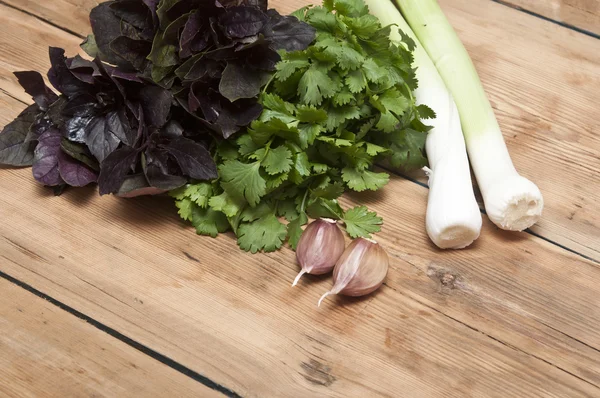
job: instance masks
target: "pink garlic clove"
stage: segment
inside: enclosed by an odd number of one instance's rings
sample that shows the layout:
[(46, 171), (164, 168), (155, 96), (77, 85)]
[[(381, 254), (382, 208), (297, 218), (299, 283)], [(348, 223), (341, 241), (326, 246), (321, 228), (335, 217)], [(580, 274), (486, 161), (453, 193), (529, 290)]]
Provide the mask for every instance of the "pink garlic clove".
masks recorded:
[(335, 220), (323, 218), (310, 223), (302, 234), (297, 246), (296, 254), (298, 262), (302, 269), (294, 281), (292, 286), (296, 285), (304, 273), (319, 275), (327, 273), (332, 271), (337, 261), (344, 251), (345, 245), (343, 233), (338, 226)]
[(353, 241), (344, 252), (337, 262), (333, 272), (333, 277), (334, 285), (332, 289), (321, 297), (318, 303), (319, 307), (326, 296), (340, 294), (348, 296), (361, 296), (369, 294), (378, 289), (383, 283), (388, 271), (389, 265), (389, 259), (387, 254), (383, 248), (374, 240), (360, 238)]

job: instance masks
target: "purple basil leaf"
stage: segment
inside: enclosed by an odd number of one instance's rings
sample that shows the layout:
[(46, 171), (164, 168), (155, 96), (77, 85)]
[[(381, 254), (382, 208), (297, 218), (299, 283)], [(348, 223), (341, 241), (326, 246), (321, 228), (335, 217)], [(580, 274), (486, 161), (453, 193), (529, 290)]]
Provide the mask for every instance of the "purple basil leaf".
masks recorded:
[(170, 190), (178, 188), (187, 183), (187, 178), (180, 175), (175, 175), (171, 174), (168, 165), (168, 155), (166, 151), (162, 150), (148, 150), (145, 154), (145, 165), (144, 170), (148, 181), (151, 186), (164, 190)]
[(158, 188), (150, 186), (147, 181), (145, 175), (141, 174), (127, 176), (121, 187), (119, 189), (116, 195), (123, 198), (131, 198), (140, 196), (151, 195), (158, 195), (167, 192), (166, 190), (162, 190)]
[(86, 134), (85, 141), (90, 151), (101, 164), (119, 145), (120, 140), (112, 129), (116, 125), (107, 123), (107, 118), (101, 116), (99, 117), (95, 117), (89, 124), (86, 129)]
[(96, 117), (92, 116), (76, 116), (67, 120), (61, 128), (62, 134), (70, 140), (70, 141), (80, 143), (85, 143), (87, 135), (88, 127), (92, 121)]
[(244, 127), (250, 125), (250, 123), (258, 118), (261, 114), (263, 110), (262, 106), (254, 100), (248, 100), (246, 101), (237, 101), (235, 105), (237, 109), (233, 112), (236, 116), (236, 125)]
[(219, 87), (220, 93), (231, 102), (244, 98), (252, 98), (257, 97), (260, 92), (262, 87), (269, 81), (271, 74), (266, 72), (260, 71), (245, 67), (237, 62), (229, 62), (222, 75)]
[[(200, 47), (203, 43), (203, 48), (194, 51), (198, 52), (202, 50), (208, 45), (208, 33), (205, 29), (201, 29), (204, 19), (200, 11), (197, 11), (191, 15), (187, 21), (181, 34), (179, 43), (180, 51), (180, 58), (186, 58), (192, 55), (192, 43), (196, 44)], [(199, 44), (194, 42), (196, 37), (202, 38), (206, 37), (206, 40), (200, 40)]]
[(110, 74), (111, 78), (123, 80), (139, 83), (143, 83), (145, 82), (141, 79), (139, 77), (136, 72), (128, 72), (118, 69), (113, 69)]
[(238, 6), (228, 8), (226, 12), (221, 14), (219, 18), (219, 24), (223, 27), (228, 38), (242, 38), (257, 35), (263, 28), (268, 19), (266, 14), (262, 11), (254, 7)]
[(100, 195), (115, 193), (117, 193), (121, 187), (136, 160), (138, 156), (138, 150), (125, 146), (113, 152), (107, 157), (101, 165), (101, 169), (98, 181)]
[(34, 178), (41, 183), (47, 186), (56, 186), (64, 183), (60, 175), (58, 167), (58, 156), (61, 151), (60, 145), (61, 143), (61, 132), (57, 129), (50, 129), (39, 137), (38, 144), (34, 152), (34, 157), (32, 170)]
[(257, 45), (255, 46), (251, 46), (246, 50), (242, 51), (236, 56), (246, 60), (245, 61), (246, 65), (257, 69), (269, 71), (275, 71), (275, 65), (282, 59), (278, 53), (278, 52), (265, 45)]
[(54, 103), (59, 97), (48, 87), (46, 85), (41, 74), (34, 71), (24, 71), (22, 72), (14, 72), (14, 75), (18, 78), (19, 83), (34, 100), (41, 110), (46, 111), (52, 103)]
[(122, 20), (140, 29), (145, 28), (152, 17), (149, 9), (144, 3), (139, 0), (118, 0), (110, 4), (110, 8), (115, 15)]
[(72, 75), (81, 81), (88, 84), (94, 84), (95, 80), (95, 76), (98, 76), (98, 66), (92, 62), (84, 59), (78, 55), (73, 58), (69, 58), (65, 60), (66, 64)]
[(96, 115), (98, 112), (97, 105), (97, 101), (96, 97), (86, 92), (81, 92), (83, 93), (76, 94), (71, 97), (63, 107), (62, 114), (66, 116), (73, 116), (88, 117)]
[(164, 135), (168, 136), (172, 138), (178, 137), (183, 135), (184, 130), (181, 124), (175, 120), (170, 120), (164, 127), (162, 131)]
[(121, 58), (118, 55), (114, 54), (110, 48), (110, 43), (118, 37), (121, 36), (121, 19), (114, 14), (110, 7), (115, 1), (102, 2), (90, 12), (90, 21), (91, 25), (98, 49), (100, 50), (102, 60), (111, 64), (116, 65), (122, 62)]
[(223, 70), (221, 63), (212, 59), (207, 58), (205, 59), (201, 59), (194, 63), (190, 70), (185, 74), (185, 80), (198, 80), (207, 78), (210, 79), (220, 78), (222, 74)]
[(66, 64), (66, 59), (64, 55), (65, 51), (59, 48), (51, 47), (49, 48), (51, 67), (48, 73), (48, 78), (52, 85), (60, 92), (68, 97), (69, 97), (81, 91), (84, 91), (89, 88), (89, 85), (83, 82), (73, 75)]
[(72, 158), (60, 150), (58, 153), (58, 169), (61, 177), (68, 185), (76, 187), (82, 187), (97, 181), (98, 175), (93, 171), (82, 163)]
[(124, 36), (120, 36), (111, 42), (109, 46), (112, 51), (120, 57), (128, 62), (137, 70), (143, 70), (147, 62), (146, 58), (152, 49), (152, 45), (149, 41), (137, 40)]
[(145, 5), (147, 6), (150, 11), (152, 20), (153, 22), (153, 26), (155, 29), (158, 28), (158, 17), (156, 11), (158, 6), (159, 0), (142, 0)]
[(268, 5), (267, 0), (218, 0), (222, 7), (224, 8), (236, 6), (252, 6), (260, 8), (261, 10), (266, 11)]
[(129, 121), (125, 112), (125, 108), (121, 108), (117, 111), (109, 112), (106, 116), (106, 128), (115, 136), (121, 141), (127, 145), (133, 147), (135, 143), (136, 139), (137, 131), (133, 130), (130, 126)]
[(97, 161), (92, 155), (85, 144), (81, 144), (69, 141), (68, 139), (63, 136), (61, 142), (61, 150), (72, 158), (79, 161), (86, 165), (90, 168), (95, 171), (101, 170)]
[(203, 146), (191, 140), (182, 137), (178, 137), (171, 140), (167, 145), (161, 147), (168, 152), (177, 162), (181, 168), (183, 174), (198, 180), (209, 180), (217, 178), (217, 168), (208, 150)]
[(28, 139), (30, 129), (35, 122), (39, 113), (38, 106), (34, 104), (25, 109), (15, 120), (5, 126), (2, 132), (0, 132), (0, 164), (16, 166), (28, 166), (32, 165), (34, 157), (34, 150), (37, 144)]
[(140, 102), (144, 112), (146, 122), (149, 126), (162, 127), (166, 122), (169, 115), (173, 99), (172, 93), (170, 91), (157, 86), (152, 86), (148, 85), (139, 90)]
[(269, 19), (265, 26), (264, 31), (264, 36), (273, 43), (273, 48), (279, 50), (285, 50), (289, 52), (304, 50), (314, 41), (316, 34), (316, 29), (292, 16), (282, 16), (276, 10), (272, 9), (267, 12)]

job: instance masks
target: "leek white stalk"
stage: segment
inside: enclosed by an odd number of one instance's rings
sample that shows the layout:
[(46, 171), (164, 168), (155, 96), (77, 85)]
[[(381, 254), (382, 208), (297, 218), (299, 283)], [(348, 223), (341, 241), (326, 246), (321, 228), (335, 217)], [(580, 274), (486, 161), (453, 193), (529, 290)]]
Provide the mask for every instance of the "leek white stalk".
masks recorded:
[(514, 166), (507, 149), (500, 128), (472, 61), (462, 43), (440, 8), (436, 0), (396, 0), (402, 13), (434, 63), (453, 97), (458, 108), (471, 164), (484, 199), (486, 211), (490, 220), (502, 229), (521, 231), (535, 224), (541, 216), (543, 208), (543, 197), (537, 186), (529, 180), (519, 175)]
[(392, 40), (397, 41), (401, 39), (398, 28), (415, 40), (414, 60), (419, 87), (415, 92), (417, 103), (428, 105), (436, 112), (436, 119), (425, 122), (433, 127), (427, 136), (426, 147), (430, 167), (428, 171), (430, 188), (426, 218), (426, 229), (431, 240), (439, 247), (445, 249), (449, 248), (458, 249), (466, 247), (479, 237), (482, 224), (481, 212), (475, 199), (466, 149), (457, 108), (453, 99), (435, 66), (418, 40), (393, 3), (388, 0), (365, 0), (371, 13), (379, 19), (384, 27), (392, 24)]

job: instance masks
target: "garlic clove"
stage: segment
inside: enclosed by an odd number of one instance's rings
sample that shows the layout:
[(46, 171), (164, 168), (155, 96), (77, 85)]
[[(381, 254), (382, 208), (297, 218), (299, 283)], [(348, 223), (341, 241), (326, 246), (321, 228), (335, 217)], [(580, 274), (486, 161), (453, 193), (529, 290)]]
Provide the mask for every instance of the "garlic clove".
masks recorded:
[(309, 224), (303, 233), (298, 243), (296, 253), (297, 259), (302, 269), (294, 281), (292, 286), (295, 286), (303, 275), (307, 273), (317, 275), (325, 274), (332, 271), (337, 261), (344, 251), (345, 246), (344, 235), (338, 226), (336, 221), (331, 219), (321, 218)]
[(334, 285), (332, 289), (323, 295), (320, 299), (318, 304), (319, 306), (326, 297), (330, 295), (342, 294), (348, 296), (361, 296), (369, 294), (378, 289), (383, 283), (389, 268), (389, 259), (387, 254), (383, 248), (374, 240), (359, 238), (352, 242), (339, 259), (334, 269), (333, 274)]

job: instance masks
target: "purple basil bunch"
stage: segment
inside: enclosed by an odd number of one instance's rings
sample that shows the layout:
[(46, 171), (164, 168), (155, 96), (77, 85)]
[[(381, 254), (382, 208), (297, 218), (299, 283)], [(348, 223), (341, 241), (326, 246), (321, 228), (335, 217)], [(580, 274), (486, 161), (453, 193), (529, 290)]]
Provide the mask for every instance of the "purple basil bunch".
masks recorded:
[(281, 51), (304, 50), (315, 39), (315, 29), (291, 16), (283, 16), (274, 10), (268, 10), (266, 0), (115, 0), (102, 3), (90, 12), (93, 33), (81, 45), (94, 61), (80, 57), (66, 58), (62, 49), (50, 48), (51, 67), (47, 78), (58, 94), (47, 86), (40, 73), (31, 71), (15, 73), (20, 83), (35, 101), (0, 133), (0, 164), (32, 166), (35, 179), (60, 191), (66, 186), (84, 186), (97, 181), (101, 194), (117, 194), (123, 196), (160, 193), (180, 187), (192, 180), (209, 180), (217, 178), (217, 168), (213, 158), (215, 145), (246, 127), (263, 112), (257, 97), (273, 75)]

